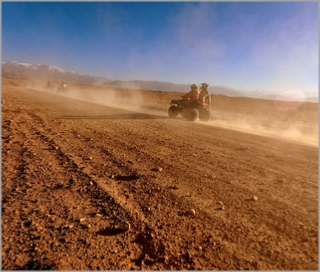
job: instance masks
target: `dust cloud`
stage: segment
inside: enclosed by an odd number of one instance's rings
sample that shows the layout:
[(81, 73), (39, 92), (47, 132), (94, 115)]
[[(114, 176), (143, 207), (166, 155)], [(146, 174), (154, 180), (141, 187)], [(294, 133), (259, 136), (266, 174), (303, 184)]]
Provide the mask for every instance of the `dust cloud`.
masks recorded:
[(299, 143), (312, 146), (318, 146), (318, 124), (314, 124), (303, 122), (291, 122), (283, 120), (273, 118), (269, 117), (258, 117), (240, 114), (236, 114), (227, 112), (218, 111), (213, 114), (213, 118), (210, 123), (210, 125), (213, 125), (242, 132), (258, 135), (271, 137)]
[[(212, 120), (207, 123), (197, 121), (198, 124), (220, 127), (224, 128), (257, 135), (271, 137), (299, 143), (311, 146), (318, 146), (318, 123), (314, 121), (305, 122), (294, 120), (285, 120), (278, 118), (267, 116), (255, 116), (255, 115), (218, 110), (212, 109)], [(50, 90), (45, 88), (43, 83), (39, 84), (34, 83), (28, 87), (36, 90), (60, 95), (66, 97), (83, 101), (94, 103), (101, 105), (147, 114), (155, 114), (161, 116), (167, 116), (167, 110), (166, 106), (169, 106), (170, 99), (168, 99), (168, 105), (161, 104), (158, 109), (148, 109), (146, 106), (145, 95), (144, 97), (137, 86), (131, 85), (127, 85), (122, 89), (115, 89), (108, 87), (102, 87), (98, 85), (93, 85), (82, 87), (68, 86), (67, 92), (63, 93), (57, 93), (57, 86)], [(308, 116), (304, 116), (303, 119), (308, 120)], [(306, 113), (301, 112), (302, 115)]]
[(44, 84), (34, 84), (30, 87), (39, 91), (46, 92), (59, 95), (65, 97), (78, 100), (89, 102), (101, 105), (133, 111), (137, 112), (141, 112), (141, 108), (143, 104), (143, 98), (139, 91), (134, 90), (139, 88), (133, 84), (127, 85), (122, 89), (114, 89), (110, 87), (106, 87), (99, 85), (93, 84), (89, 86), (80, 87), (69, 85), (67, 85), (67, 90), (64, 92), (58, 92), (58, 86), (60, 85), (55, 83), (52, 89), (44, 88)]

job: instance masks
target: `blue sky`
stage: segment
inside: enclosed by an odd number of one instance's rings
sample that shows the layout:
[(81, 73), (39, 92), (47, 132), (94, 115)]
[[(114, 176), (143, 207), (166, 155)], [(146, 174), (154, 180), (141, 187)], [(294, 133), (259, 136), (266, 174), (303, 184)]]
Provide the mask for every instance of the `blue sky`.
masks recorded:
[(153, 80), (187, 84), (207, 82), (212, 86), (217, 85), (224, 86), (242, 91), (264, 90), (278, 93), (290, 90), (297, 90), (318, 93), (319, 43), (318, 2), (2, 2), (2, 61), (14, 61), (54, 65), (67, 70), (71, 70), (92, 75), (107, 77), (114, 80)]

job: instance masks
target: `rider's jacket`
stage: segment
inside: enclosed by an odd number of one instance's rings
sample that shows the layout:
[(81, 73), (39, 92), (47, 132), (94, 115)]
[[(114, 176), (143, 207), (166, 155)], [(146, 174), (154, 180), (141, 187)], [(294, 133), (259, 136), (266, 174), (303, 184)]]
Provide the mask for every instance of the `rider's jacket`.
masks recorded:
[(190, 102), (195, 101), (198, 99), (200, 94), (198, 89), (194, 89), (192, 90), (186, 94), (182, 96), (185, 99), (190, 100)]
[(209, 90), (204, 90), (206, 89), (202, 90), (201, 90), (199, 98), (200, 103), (202, 104), (207, 103), (205, 104), (211, 105), (211, 96), (209, 92), (207, 91)]

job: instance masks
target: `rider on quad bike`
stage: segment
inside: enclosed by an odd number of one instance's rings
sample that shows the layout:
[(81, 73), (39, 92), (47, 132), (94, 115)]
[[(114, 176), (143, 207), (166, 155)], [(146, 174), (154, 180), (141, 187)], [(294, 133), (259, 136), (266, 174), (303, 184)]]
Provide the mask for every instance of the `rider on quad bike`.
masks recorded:
[(189, 87), (191, 87), (191, 90), (186, 94), (182, 96), (183, 100), (184, 107), (185, 106), (187, 106), (191, 104), (199, 99), (200, 91), (199, 93), (198, 86), (195, 84), (193, 84)]
[(46, 89), (52, 89), (53, 87), (52, 81), (50, 80), (48, 80), (45, 86)]
[(169, 117), (173, 118), (177, 117), (179, 113), (185, 118), (190, 121), (195, 121), (198, 117), (202, 121), (209, 121), (211, 118), (211, 114), (210, 110), (211, 104), (211, 98), (210, 94), (208, 90), (209, 85), (206, 83), (202, 83), (200, 95), (198, 92), (197, 85), (191, 85), (192, 90), (187, 94), (182, 96), (183, 100), (172, 100), (169, 107), (168, 112)]
[(58, 93), (66, 93), (67, 91), (67, 83), (66, 85), (65, 81), (62, 81), (57, 90)]

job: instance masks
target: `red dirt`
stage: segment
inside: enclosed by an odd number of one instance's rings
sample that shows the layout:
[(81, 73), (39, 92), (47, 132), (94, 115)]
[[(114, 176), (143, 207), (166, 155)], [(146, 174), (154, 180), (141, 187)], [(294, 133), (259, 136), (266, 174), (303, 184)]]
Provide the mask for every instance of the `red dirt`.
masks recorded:
[[(213, 120), (207, 123), (189, 122), (181, 118), (169, 119), (166, 113), (170, 100), (181, 95), (176, 93), (124, 90), (108, 91), (98, 86), (70, 84), (69, 94), (64, 96), (43, 90), (37, 82), (32, 85), (28, 80), (3, 78), (2, 87), (2, 269), (107, 270), (215, 270), (318, 270), (318, 173), (317, 118), (318, 104), (305, 103), (287, 111), (279, 110), (273, 101), (217, 96), (213, 97)], [(129, 222), (130, 230), (124, 231)]]

